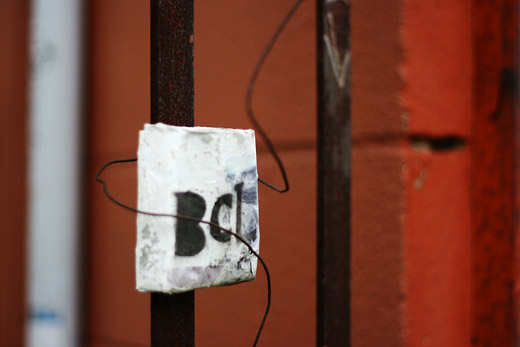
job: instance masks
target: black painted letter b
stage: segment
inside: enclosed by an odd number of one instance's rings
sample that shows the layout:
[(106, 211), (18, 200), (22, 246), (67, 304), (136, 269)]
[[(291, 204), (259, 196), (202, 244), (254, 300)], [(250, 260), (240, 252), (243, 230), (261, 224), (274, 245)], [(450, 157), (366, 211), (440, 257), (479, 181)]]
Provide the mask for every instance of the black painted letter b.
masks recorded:
[[(178, 218), (176, 222), (176, 234), (175, 255), (180, 256), (193, 256), (199, 253), (205, 246), (205, 236), (203, 230), (197, 221), (186, 220)], [(176, 193), (177, 203), (177, 214), (190, 217), (197, 219), (202, 219), (206, 209), (206, 205), (204, 199), (198, 194), (190, 192), (183, 193)]]

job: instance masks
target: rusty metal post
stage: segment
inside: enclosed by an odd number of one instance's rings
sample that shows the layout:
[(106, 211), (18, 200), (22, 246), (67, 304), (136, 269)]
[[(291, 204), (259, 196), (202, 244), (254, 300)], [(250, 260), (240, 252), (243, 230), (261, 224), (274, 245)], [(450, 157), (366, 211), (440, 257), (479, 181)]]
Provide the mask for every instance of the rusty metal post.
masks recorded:
[(350, 25), (349, 21), (350, 7), (350, 0), (318, 0), (317, 4), (318, 92), (318, 231), (317, 330), (317, 345), (331, 347), (350, 345), (350, 193)]
[[(194, 21), (194, 0), (151, 0), (151, 123), (160, 122), (171, 125), (194, 126), (194, 84), (193, 63)], [(195, 296), (194, 291), (171, 295), (159, 293), (151, 293), (151, 347), (181, 346), (186, 347), (194, 346), (194, 304)]]

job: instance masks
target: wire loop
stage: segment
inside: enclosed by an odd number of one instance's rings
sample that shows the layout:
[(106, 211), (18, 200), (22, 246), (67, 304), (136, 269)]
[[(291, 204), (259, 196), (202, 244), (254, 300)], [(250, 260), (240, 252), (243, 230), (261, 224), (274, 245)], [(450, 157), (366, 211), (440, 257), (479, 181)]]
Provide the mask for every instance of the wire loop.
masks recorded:
[(228, 229), (222, 227), (218, 224), (183, 215), (176, 214), (162, 213), (143, 211), (119, 201), (109, 193), (106, 182), (100, 177), (105, 169), (114, 164), (123, 163), (136, 162), (138, 158), (132, 158), (130, 159), (114, 160), (107, 163), (100, 169), (96, 175), (96, 181), (102, 184), (103, 190), (106, 196), (114, 203), (126, 209), (136, 213), (158, 217), (168, 217), (193, 221), (211, 226), (217, 228), (222, 231), (233, 236), (246, 246), (250, 251), (261, 263), (264, 269), (266, 275), (268, 292), (267, 295), (267, 302), (265, 312), (258, 330), (253, 346), (257, 345), (271, 306), (271, 280), (267, 265), (262, 258), (244, 238)]
[(304, 0), (297, 0), (292, 6), (284, 18), (275, 31), (260, 57), (250, 78), (245, 98), (245, 106), (248, 117), (255, 131), (260, 135), (277, 164), (281, 173), (284, 183), (284, 188), (279, 188), (263, 180), (259, 179), (260, 182), (269, 187), (281, 193), (289, 192), (289, 182), (284, 165), (271, 140), (258, 121), (252, 108), (252, 98), (257, 79), (264, 64), (274, 45), (287, 24), (303, 1)]

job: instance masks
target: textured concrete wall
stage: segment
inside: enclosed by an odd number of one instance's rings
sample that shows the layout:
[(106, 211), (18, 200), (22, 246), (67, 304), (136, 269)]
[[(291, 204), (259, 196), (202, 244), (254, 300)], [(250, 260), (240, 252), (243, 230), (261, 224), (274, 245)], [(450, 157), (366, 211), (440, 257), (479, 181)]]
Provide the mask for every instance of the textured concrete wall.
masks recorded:
[(405, 312), (404, 233), (405, 184), (402, 172), (404, 161), (403, 142), (406, 138), (406, 115), (401, 98), (404, 82), (400, 70), (404, 60), (401, 35), (402, 17), (402, 3), (398, 1), (372, 1), (352, 2), (352, 200), (352, 282), (351, 311), (352, 333), (351, 340), (353, 346), (402, 346), (405, 339), (403, 332)]

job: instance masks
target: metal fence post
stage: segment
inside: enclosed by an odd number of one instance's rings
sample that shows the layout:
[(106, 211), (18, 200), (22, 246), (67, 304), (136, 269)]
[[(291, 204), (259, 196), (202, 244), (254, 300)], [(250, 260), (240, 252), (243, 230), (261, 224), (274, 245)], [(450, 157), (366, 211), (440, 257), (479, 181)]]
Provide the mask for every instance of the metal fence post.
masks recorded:
[[(194, 0), (151, 0), (151, 123), (160, 122), (171, 125), (194, 126), (194, 76), (193, 72), (194, 20)], [(160, 293), (151, 293), (151, 343), (153, 347), (174, 346), (180, 346), (187, 347), (194, 346), (194, 304), (195, 296), (194, 291), (172, 295)]]
[(317, 7), (318, 89), (317, 93), (318, 103), (318, 231), (317, 328), (317, 346), (350, 346), (350, 161), (350, 4), (350, 0), (318, 0)]

